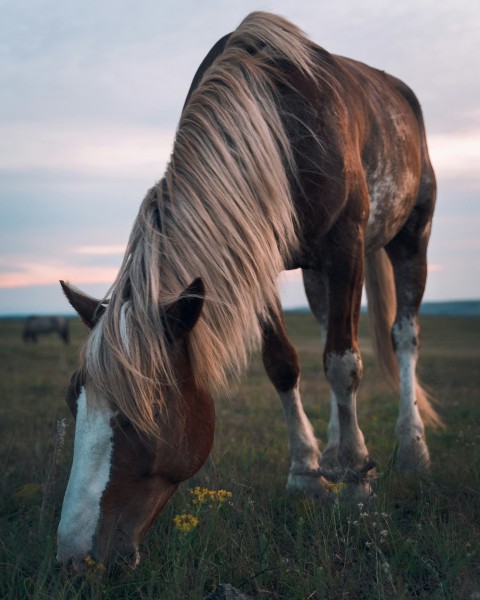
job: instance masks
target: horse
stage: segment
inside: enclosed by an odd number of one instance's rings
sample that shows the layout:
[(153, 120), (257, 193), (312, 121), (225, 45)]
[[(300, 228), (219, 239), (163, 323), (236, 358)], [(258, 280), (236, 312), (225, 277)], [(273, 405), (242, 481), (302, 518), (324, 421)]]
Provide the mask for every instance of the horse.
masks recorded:
[(70, 339), (69, 330), (69, 325), (68, 321), (65, 317), (57, 316), (30, 316), (26, 318), (22, 336), (25, 343), (31, 342), (36, 343), (38, 334), (48, 334), (56, 331), (65, 344), (68, 344)]
[[(291, 465), (285, 489), (325, 500), (331, 482), (348, 481), (345, 494), (358, 499), (370, 494), (376, 471), (357, 420), (356, 397), (363, 370), (358, 341), (358, 324), (364, 279), (379, 361), (400, 393), (395, 466), (400, 473), (413, 474), (428, 470), (430, 462), (424, 424), (440, 425), (440, 418), (416, 377), (419, 331), (417, 315), (427, 279), (427, 251), (437, 187), (428, 154), (421, 108), (413, 92), (400, 80), (354, 60), (329, 54), (289, 21), (269, 13), (255, 12), (213, 46), (196, 73), (182, 111), (171, 156), (162, 179), (148, 191), (140, 207), (118, 275), (104, 299), (94, 299), (62, 280), (63, 291), (90, 331), (79, 366), (70, 383), (66, 400), (76, 419), (73, 463), (65, 494), (58, 531), (58, 560), (70, 572), (82, 572), (86, 554), (105, 564), (139, 564), (139, 542), (178, 487), (201, 468), (213, 445), (215, 421), (214, 397), (243, 373), (253, 350), (261, 349), (265, 371), (279, 395), (285, 416)], [(328, 442), (322, 454), (300, 398), (298, 355), (287, 335), (276, 283), (280, 271), (301, 268), (308, 302), (323, 331), (324, 370), (331, 389), (331, 415), (328, 427)]]

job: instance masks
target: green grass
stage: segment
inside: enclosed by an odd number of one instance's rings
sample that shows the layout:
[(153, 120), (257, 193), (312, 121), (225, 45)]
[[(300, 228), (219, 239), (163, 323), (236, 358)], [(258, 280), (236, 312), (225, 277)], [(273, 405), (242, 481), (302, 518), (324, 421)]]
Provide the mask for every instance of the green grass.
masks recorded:
[[(475, 319), (424, 317), (420, 374), (436, 398), (448, 429), (427, 434), (434, 464), (429, 480), (400, 480), (388, 469), (396, 442), (393, 435), (398, 401), (381, 380), (372, 356), (365, 320), (361, 324), (361, 346), (364, 352), (365, 376), (360, 392), (359, 418), (370, 452), (378, 462), (380, 474), (375, 497), (368, 507), (324, 506), (303, 498), (286, 497), (284, 488), (289, 465), (285, 428), (279, 401), (263, 370), (259, 356), (254, 356), (248, 375), (228, 398), (218, 399), (216, 443), (207, 464), (191, 481), (186, 482), (156, 522), (142, 545), (142, 565), (116, 581), (98, 576), (94, 569), (81, 581), (66, 581), (55, 563), (55, 538), (61, 504), (70, 466), (74, 427), (64, 401), (65, 389), (76, 364), (78, 347), (85, 332), (80, 322), (72, 322), (72, 346), (66, 347), (55, 337), (42, 337), (36, 346), (22, 344), (20, 321), (0, 320), (0, 599), (122, 598), (175, 600), (204, 598), (220, 583), (230, 583), (252, 597), (285, 600), (397, 598), (480, 599), (480, 321)], [(318, 328), (309, 314), (288, 314), (287, 319), (290, 334), (300, 352), (302, 365), (302, 388), (305, 407), (323, 444), (328, 417), (328, 391), (322, 373)], [(214, 507), (193, 505), (189, 490), (197, 485), (232, 491), (231, 501)], [(67, 438), (55, 479), (44, 498), (45, 485), (51, 473), (57, 420), (67, 418)], [(200, 524), (187, 534), (174, 529), (173, 516), (185, 513), (196, 514)]]

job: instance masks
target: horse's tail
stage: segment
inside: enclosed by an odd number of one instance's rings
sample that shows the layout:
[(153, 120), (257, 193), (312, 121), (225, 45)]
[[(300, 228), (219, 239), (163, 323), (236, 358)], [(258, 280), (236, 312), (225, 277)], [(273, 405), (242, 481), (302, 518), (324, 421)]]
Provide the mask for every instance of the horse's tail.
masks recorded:
[[(374, 253), (369, 254), (366, 259), (365, 282), (368, 300), (368, 306), (369, 322), (373, 347), (381, 372), (393, 388), (398, 392), (400, 387), (399, 369), (391, 337), (391, 332), (396, 313), (396, 302), (395, 285), (392, 266), (385, 251), (382, 249)], [(416, 378), (416, 400), (424, 423), (434, 428), (442, 427), (443, 423), (433, 406), (429, 395)]]

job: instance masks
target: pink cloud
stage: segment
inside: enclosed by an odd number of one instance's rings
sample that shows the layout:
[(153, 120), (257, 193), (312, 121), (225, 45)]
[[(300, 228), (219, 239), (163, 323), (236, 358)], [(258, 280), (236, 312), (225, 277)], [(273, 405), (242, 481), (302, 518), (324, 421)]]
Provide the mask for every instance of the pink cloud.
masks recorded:
[(11, 288), (41, 285), (56, 284), (61, 279), (69, 280), (76, 285), (95, 284), (104, 284), (108, 287), (112, 283), (116, 276), (118, 269), (114, 267), (90, 267), (88, 268), (69, 265), (51, 265), (23, 264), (18, 271), (13, 271), (0, 273), (0, 288)]

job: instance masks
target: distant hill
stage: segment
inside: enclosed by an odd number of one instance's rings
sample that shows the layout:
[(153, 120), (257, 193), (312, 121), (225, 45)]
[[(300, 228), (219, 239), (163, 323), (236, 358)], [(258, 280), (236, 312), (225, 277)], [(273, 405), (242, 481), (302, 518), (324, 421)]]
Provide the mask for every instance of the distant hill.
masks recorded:
[(471, 301), (462, 301), (440, 302), (428, 302), (422, 303), (420, 314), (431, 315), (453, 316), (474, 317), (480, 316), (480, 300), (473, 300)]
[[(434, 302), (426, 302), (422, 303), (420, 314), (426, 315), (437, 316), (473, 317), (480, 317), (480, 300), (469, 300), (467, 301), (456, 301)], [(297, 308), (287, 309), (287, 312), (307, 312), (310, 310), (306, 307), (299, 307)], [(367, 313), (367, 307), (362, 305), (362, 312)]]
[[(480, 300), (469, 300), (467, 301), (426, 302), (422, 303), (420, 314), (438, 316), (471, 317), (480, 317)], [(16, 315), (0, 315), (0, 319), (23, 319), (30, 315), (22, 314)], [(290, 308), (286, 309), (286, 312), (309, 312), (309, 308), (305, 306)], [(71, 313), (60, 315), (69, 318), (79, 318), (74, 314)], [(34, 311), (28, 314), (48, 314), (43, 311), (37, 313)], [(366, 306), (362, 306), (362, 312), (366, 313), (367, 309)]]

